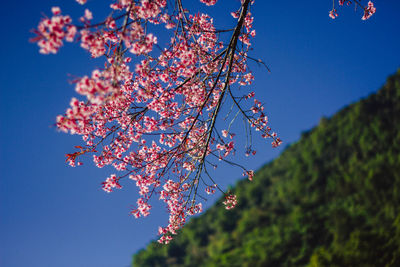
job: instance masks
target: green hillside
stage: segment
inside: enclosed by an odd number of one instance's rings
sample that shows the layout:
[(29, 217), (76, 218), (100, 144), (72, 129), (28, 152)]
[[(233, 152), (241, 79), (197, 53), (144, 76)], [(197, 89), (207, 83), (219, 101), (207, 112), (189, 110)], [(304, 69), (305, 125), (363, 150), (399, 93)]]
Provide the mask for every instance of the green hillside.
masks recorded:
[(144, 250), (139, 251), (133, 258), (133, 266), (311, 266), (400, 266), (400, 70), (398, 73), (389, 78), (385, 86), (376, 93), (363, 100), (345, 108), (329, 119), (323, 118), (317, 127), (303, 134), (300, 140), (286, 149), (277, 159), (263, 167), (255, 176), (253, 182), (241, 181), (235, 187), (234, 191), (238, 197), (238, 206), (232, 210), (225, 210), (222, 205), (214, 206), (202, 215), (191, 220), (170, 245), (152, 243)]

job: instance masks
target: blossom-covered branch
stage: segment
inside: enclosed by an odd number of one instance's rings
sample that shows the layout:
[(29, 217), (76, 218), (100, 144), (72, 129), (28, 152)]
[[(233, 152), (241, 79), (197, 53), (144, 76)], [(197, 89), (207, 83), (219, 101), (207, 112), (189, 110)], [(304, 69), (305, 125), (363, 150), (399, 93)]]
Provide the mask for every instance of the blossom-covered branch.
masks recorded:
[[(94, 57), (105, 57), (105, 68), (94, 70), (91, 74), (78, 79), (75, 86), (76, 92), (84, 99), (73, 98), (65, 114), (57, 117), (57, 127), (64, 132), (81, 135), (85, 143), (84, 147), (76, 146), (81, 150), (67, 155), (67, 161), (72, 166), (83, 164), (77, 159), (82, 155), (92, 153), (94, 162), (100, 168), (111, 164), (119, 174), (111, 174), (103, 183), (103, 189), (107, 192), (122, 188), (122, 179), (129, 178), (136, 183), (140, 195), (136, 207), (131, 213), (136, 217), (147, 216), (151, 208), (149, 200), (156, 195), (166, 203), (169, 214), (168, 225), (159, 229), (160, 242), (167, 243), (172, 239), (172, 235), (185, 224), (187, 216), (201, 212), (202, 206), (198, 199), (202, 197), (199, 189), (204, 189), (207, 194), (214, 193), (216, 189), (223, 191), (209, 173), (208, 168), (216, 168), (215, 159), (239, 167), (251, 180), (254, 172), (226, 158), (236, 152), (235, 137), (230, 125), (239, 117), (243, 117), (254, 130), (261, 132), (262, 137), (271, 139), (274, 148), (282, 142), (271, 130), (261, 102), (253, 98), (256, 94), (241, 87), (251, 84), (254, 78), (248, 66), (248, 60), (254, 59), (248, 55), (252, 39), (255, 35), (250, 0), (242, 0), (238, 10), (231, 12), (236, 25), (233, 29), (216, 30), (212, 18), (205, 14), (193, 14), (185, 8), (181, 0), (177, 0), (168, 7), (166, 0), (121, 0), (111, 4), (112, 14), (101, 22), (92, 23), (93, 15), (87, 8), (80, 20), (80, 25), (73, 24), (70, 16), (62, 14), (60, 8), (52, 7), (53, 17), (42, 19), (36, 31), (36, 37), (32, 39), (37, 42), (42, 54), (57, 53), (64, 41), (71, 42), (76, 41)], [(225, 204), (227, 209), (233, 208), (237, 203), (235, 195), (224, 193), (226, 197)], [(169, 43), (160, 46), (156, 33), (170, 36)], [(233, 104), (232, 109), (222, 117), (220, 113), (229, 102)], [(217, 125), (223, 124), (229, 116), (231, 120), (226, 129), (218, 130)], [(217, 0), (200, 0), (208, 6), (214, 5)], [(245, 150), (247, 154), (255, 154), (249, 143)], [(82, 5), (86, 1), (77, 1)]]
[[(356, 0), (338, 0), (339, 5), (342, 6), (346, 5), (349, 6), (354, 3), (356, 8), (357, 6), (359, 7), (364, 11), (363, 15), (361, 19), (364, 20), (366, 20), (370, 18), (376, 11), (376, 9), (371, 1), (368, 2), (367, 6), (363, 6), (360, 1)], [(332, 0), (332, 9), (329, 13), (329, 18), (330, 16), (333, 20), (334, 19), (339, 16), (335, 7), (335, 0)]]
[[(74, 25), (72, 17), (62, 14), (60, 7), (52, 7), (52, 16), (41, 19), (33, 39), (39, 46), (41, 54), (56, 54), (65, 42), (76, 42), (94, 58), (104, 58), (104, 67), (93, 70), (90, 74), (75, 80), (75, 89), (79, 96), (72, 98), (66, 113), (57, 117), (57, 126), (61, 131), (82, 136), (84, 144), (76, 147), (77, 151), (67, 154), (67, 162), (72, 166), (81, 165), (80, 157), (91, 153), (96, 167), (112, 166), (117, 170), (102, 182), (103, 191), (109, 192), (119, 189), (133, 181), (138, 188), (139, 196), (136, 207), (130, 212), (137, 218), (148, 215), (151, 209), (150, 198), (158, 198), (165, 203), (169, 214), (168, 225), (159, 228), (160, 243), (168, 243), (185, 222), (188, 216), (201, 212), (203, 206), (198, 200), (204, 198), (202, 193), (211, 194), (219, 189), (225, 196), (224, 207), (231, 210), (237, 203), (236, 196), (223, 190), (209, 172), (219, 162), (237, 167), (249, 180), (253, 180), (253, 172), (235, 161), (232, 157), (236, 150), (237, 127), (231, 127), (235, 122), (244, 120), (246, 124), (243, 130), (251, 140), (253, 131), (259, 131), (262, 138), (269, 139), (273, 147), (280, 146), (281, 140), (268, 125), (268, 119), (262, 103), (255, 98), (255, 93), (248, 88), (254, 78), (249, 66), (249, 61), (266, 64), (249, 55), (252, 38), (256, 36), (251, 9), (254, 0), (241, 0), (237, 10), (230, 12), (235, 23), (233, 28), (217, 29), (211, 17), (206, 14), (194, 13), (186, 9), (182, 0), (169, 1), (161, 0), (116, 0), (110, 5), (111, 15), (97, 22), (93, 22), (93, 13), (87, 8)], [(365, 19), (369, 18), (376, 10), (371, 3), (364, 10)], [(246, 155), (256, 154), (249, 141), (244, 149)], [(207, 6), (215, 5), (217, 0), (199, 0)], [(76, 0), (79, 4), (86, 5), (86, 0)], [(351, 1), (338, 1), (342, 5)], [(167, 40), (164, 44), (158, 40)]]

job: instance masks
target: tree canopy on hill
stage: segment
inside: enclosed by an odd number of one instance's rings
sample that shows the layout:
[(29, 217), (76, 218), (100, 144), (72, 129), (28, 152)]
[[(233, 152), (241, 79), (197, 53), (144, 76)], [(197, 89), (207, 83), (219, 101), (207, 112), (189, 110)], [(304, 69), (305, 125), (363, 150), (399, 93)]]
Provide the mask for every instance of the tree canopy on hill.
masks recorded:
[(191, 220), (174, 240), (168, 245), (163, 245), (153, 242), (133, 256), (133, 266), (400, 266), (400, 69), (396, 74), (388, 78), (386, 85), (375, 94), (343, 109), (331, 118), (322, 118), (318, 126), (302, 135), (301, 139), (287, 148), (277, 159), (266, 165), (257, 172), (252, 182), (239, 181), (233, 190), (238, 196), (238, 206), (232, 210), (226, 210), (221, 207), (214, 206), (202, 215)]

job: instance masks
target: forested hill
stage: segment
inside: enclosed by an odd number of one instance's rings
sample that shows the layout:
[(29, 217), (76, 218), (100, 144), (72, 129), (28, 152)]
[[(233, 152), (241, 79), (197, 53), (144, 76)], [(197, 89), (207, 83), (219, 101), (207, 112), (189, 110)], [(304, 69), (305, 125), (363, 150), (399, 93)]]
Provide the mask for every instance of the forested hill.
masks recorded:
[(329, 119), (321, 119), (320, 124), (309, 132), (303, 134), (298, 142), (290, 146), (275, 160), (258, 171), (251, 183), (247, 180), (238, 182), (234, 190), (238, 197), (238, 206), (232, 210), (225, 210), (219, 202), (199, 217), (192, 219), (170, 245), (163, 245), (153, 242), (144, 250), (139, 251), (133, 258), (134, 266), (319, 266), (400, 266), (400, 70), (398, 73), (389, 78), (385, 86), (376, 93), (361, 101), (345, 108)]

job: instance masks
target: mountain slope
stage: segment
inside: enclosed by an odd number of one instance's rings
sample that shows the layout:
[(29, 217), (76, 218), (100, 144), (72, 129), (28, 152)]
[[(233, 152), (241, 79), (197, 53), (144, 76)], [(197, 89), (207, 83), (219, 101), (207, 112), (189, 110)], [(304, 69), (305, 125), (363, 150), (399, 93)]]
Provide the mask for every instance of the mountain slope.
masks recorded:
[(255, 176), (253, 182), (242, 181), (237, 184), (234, 190), (238, 197), (238, 206), (232, 210), (226, 210), (220, 205), (214, 206), (202, 215), (191, 220), (170, 245), (161, 245), (153, 242), (145, 249), (138, 252), (133, 259), (134, 266), (400, 266), (400, 70), (398, 73), (388, 78), (386, 85), (376, 93), (363, 100), (345, 108), (329, 119), (323, 118), (317, 127), (303, 134), (300, 140), (286, 149), (277, 159), (261, 168)]

